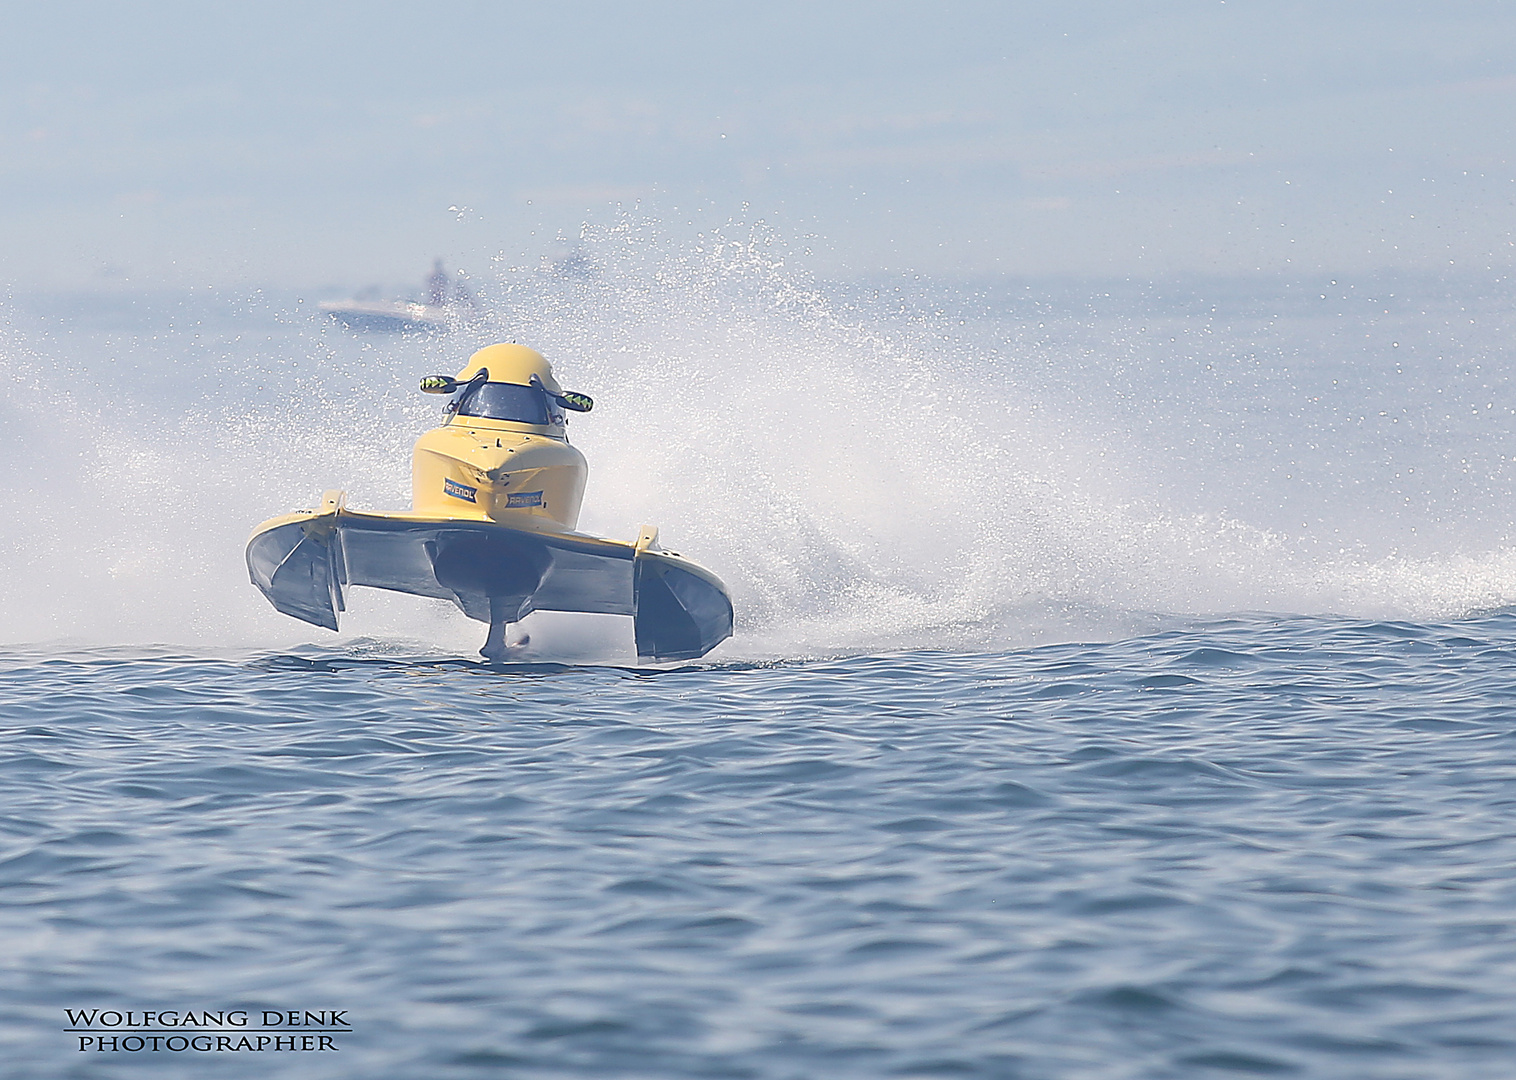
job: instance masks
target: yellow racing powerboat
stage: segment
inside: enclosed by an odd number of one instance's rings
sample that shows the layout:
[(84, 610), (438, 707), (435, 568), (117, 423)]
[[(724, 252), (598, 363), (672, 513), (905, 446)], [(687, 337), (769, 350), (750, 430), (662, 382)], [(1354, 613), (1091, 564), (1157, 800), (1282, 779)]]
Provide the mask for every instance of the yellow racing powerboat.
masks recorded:
[(733, 610), (726, 588), (713, 573), (659, 546), (656, 527), (643, 527), (635, 543), (608, 540), (576, 531), (587, 474), (587, 460), (566, 438), (566, 411), (589, 412), (591, 398), (562, 390), (543, 356), (519, 344), (495, 344), (479, 350), (457, 375), (423, 378), (422, 391), (449, 395), (442, 426), (422, 434), (412, 452), (413, 509), (397, 513), (348, 510), (344, 491), (327, 491), (318, 507), (274, 518), (257, 527), (245, 550), (251, 579), (279, 612), (336, 631), (348, 586), (367, 586), (450, 600), (469, 617), (490, 624), (482, 655), (494, 662), (508, 657), (507, 628), (537, 610), (632, 616), (639, 659), (682, 660), (703, 656), (732, 633)]

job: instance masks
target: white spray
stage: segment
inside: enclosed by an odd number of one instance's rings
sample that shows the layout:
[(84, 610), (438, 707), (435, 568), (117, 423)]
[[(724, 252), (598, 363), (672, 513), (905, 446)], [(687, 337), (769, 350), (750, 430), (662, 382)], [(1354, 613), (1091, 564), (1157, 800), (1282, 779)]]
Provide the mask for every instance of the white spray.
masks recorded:
[[(5, 639), (275, 647), (303, 641), (402, 640), (467, 655), (483, 631), (443, 603), (357, 591), (340, 639), (277, 615), (247, 583), (241, 549), (253, 525), (343, 486), (355, 505), (377, 509), (407, 506), (409, 443), (435, 421), (436, 401), (413, 392), (417, 375), (456, 370), (470, 351), (493, 340), (518, 340), (547, 354), (565, 385), (594, 395), (597, 408), (569, 431), (592, 465), (581, 528), (630, 540), (643, 522), (660, 524), (665, 545), (711, 567), (729, 583), (739, 615), (737, 636), (714, 657), (789, 656), (915, 648), (985, 649), (1137, 631), (1170, 617), (1252, 610), (1439, 618), (1516, 598), (1516, 560), (1494, 501), (1513, 486), (1502, 440), (1512, 421), (1503, 383), (1469, 383), (1471, 365), (1494, 365), (1486, 337), (1471, 345), (1401, 309), (1393, 333), (1421, 325), (1417, 367), (1394, 360), (1404, 384), (1366, 389), (1363, 379), (1323, 406), (1327, 357), (1362, 375), (1365, 347), (1332, 340), (1360, 314), (1319, 325), (1301, 314), (1227, 318), (1165, 298), (1140, 299), (1116, 315), (922, 284), (892, 291), (820, 287), (788, 265), (786, 245), (770, 229), (734, 225), (691, 241), (674, 240), (650, 220), (629, 218), (586, 232), (578, 256), (557, 266), (496, 266), (473, 277), (488, 317), (436, 337), (357, 337), (286, 298), (136, 298), (137, 320), (79, 319), (97, 299), (48, 309), (13, 301), (0, 343), (9, 391), (0, 407), (0, 447), (15, 464), (0, 488), (0, 631)], [(1463, 475), (1468, 498), (1449, 497), (1446, 484)], [(1332, 428), (1344, 408), (1365, 418)]]

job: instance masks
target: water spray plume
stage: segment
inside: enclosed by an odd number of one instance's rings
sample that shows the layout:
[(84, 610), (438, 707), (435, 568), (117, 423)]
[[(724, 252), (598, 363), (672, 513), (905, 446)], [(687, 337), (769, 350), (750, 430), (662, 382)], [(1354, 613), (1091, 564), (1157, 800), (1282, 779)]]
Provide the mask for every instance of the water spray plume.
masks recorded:
[[(398, 509), (407, 505), (409, 444), (435, 420), (436, 399), (414, 393), (415, 382), (494, 340), (529, 343), (594, 400), (593, 419), (575, 420), (569, 435), (591, 462), (581, 528), (601, 535), (634, 537), (641, 522), (658, 521), (665, 546), (694, 553), (728, 582), (738, 614), (737, 636), (713, 656), (777, 657), (918, 648), (991, 649), (1073, 637), (1119, 636), (1169, 619), (1246, 610), (1440, 618), (1516, 599), (1516, 558), (1488, 501), (1513, 487), (1508, 463), (1488, 453), (1510, 422), (1505, 383), (1480, 390), (1493, 404), (1455, 419), (1431, 367), (1390, 387), (1360, 385), (1321, 405), (1329, 360), (1353, 363), (1311, 318), (1203, 311), (1169, 298), (1077, 306), (926, 284), (823, 286), (798, 269), (781, 234), (740, 223), (679, 240), (650, 219), (627, 216), (587, 229), (572, 259), (522, 267), (503, 259), (473, 279), (485, 314), (478, 324), (433, 336), (359, 338), (275, 302), (156, 301), (151, 332), (71, 331), (69, 318), (23, 315), (14, 303), (1, 339), (11, 391), (3, 404), (3, 444), (17, 466), (7, 479), (0, 610), (7, 639), (201, 643), (256, 647), (340, 639), (283, 623), (246, 582), (240, 550), (253, 523), (341, 486), (355, 508)], [(355, 635), (470, 653), (476, 631), (446, 605), (373, 594), (355, 598), (346, 626)], [(1450, 501), (1448, 448), (1461, 442), (1476, 455), (1468, 502)], [(1421, 423), (1422, 441), (1394, 441), (1393, 409)], [(1371, 413), (1377, 421), (1330, 427), (1328, 408)]]

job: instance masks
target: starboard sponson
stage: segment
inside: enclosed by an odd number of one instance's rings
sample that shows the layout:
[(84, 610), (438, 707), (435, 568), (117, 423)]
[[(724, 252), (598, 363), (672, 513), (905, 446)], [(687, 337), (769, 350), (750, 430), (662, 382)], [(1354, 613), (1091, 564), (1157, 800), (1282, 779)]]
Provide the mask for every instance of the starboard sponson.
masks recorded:
[(384, 514), (347, 511), (342, 492), (327, 492), (319, 508), (270, 520), (253, 533), (246, 552), (251, 580), (280, 612), (336, 631), (347, 587), (360, 585), (450, 600), (471, 618), (487, 623), (502, 616), (511, 623), (536, 610), (632, 615), (638, 656), (647, 660), (680, 660), (701, 657), (732, 634), (733, 610), (723, 583), (706, 569), (657, 547), (655, 530), (646, 530), (636, 545), (575, 533), (518, 529), (495, 522), (428, 517), (412, 513)]

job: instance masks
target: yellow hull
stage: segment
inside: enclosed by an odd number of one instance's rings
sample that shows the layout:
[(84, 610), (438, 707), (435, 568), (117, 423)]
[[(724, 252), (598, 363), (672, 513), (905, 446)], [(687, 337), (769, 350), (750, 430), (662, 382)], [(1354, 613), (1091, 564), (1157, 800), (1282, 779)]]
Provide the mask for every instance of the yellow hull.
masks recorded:
[(474, 420), (453, 423), (424, 434), (415, 445), (412, 464), (413, 502), (416, 512), (476, 520), (509, 521), (527, 527), (573, 529), (577, 523), (588, 469), (582, 453), (565, 441), (498, 423), (488, 427)]

